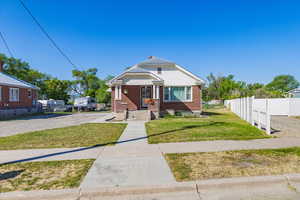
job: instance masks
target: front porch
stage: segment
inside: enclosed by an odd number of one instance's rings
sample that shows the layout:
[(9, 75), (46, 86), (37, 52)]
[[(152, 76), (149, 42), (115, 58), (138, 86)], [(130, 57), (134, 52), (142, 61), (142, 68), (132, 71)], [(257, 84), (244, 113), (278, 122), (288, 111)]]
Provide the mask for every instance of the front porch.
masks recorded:
[(126, 113), (127, 117), (126, 118), (130, 117), (130, 113), (138, 111), (144, 111), (148, 114), (150, 119), (157, 118), (159, 117), (160, 109), (160, 103), (162, 87), (158, 82), (155, 82), (151, 85), (126, 85), (122, 84), (116, 85), (112, 88), (112, 108), (113, 112), (118, 113)]

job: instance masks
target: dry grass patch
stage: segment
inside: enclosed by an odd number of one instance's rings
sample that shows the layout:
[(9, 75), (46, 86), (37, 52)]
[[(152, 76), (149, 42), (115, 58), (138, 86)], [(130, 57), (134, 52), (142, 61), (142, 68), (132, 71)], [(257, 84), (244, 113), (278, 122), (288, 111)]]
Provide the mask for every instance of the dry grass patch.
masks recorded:
[(294, 147), (294, 148), (259, 150), (226, 151), (224, 152), (202, 153), (167, 154), (165, 156), (175, 176), (177, 181), (186, 181), (203, 179), (220, 178), (233, 177), (250, 176), (273, 175), (292, 173), (300, 173), (300, 147)]
[(91, 166), (94, 160), (90, 159), (84, 160), (73, 160), (59, 161), (37, 162), (23, 163), (4, 165), (0, 166), (0, 192), (20, 191), (35, 190), (39, 190), (62, 189), (69, 188), (78, 187), (83, 177), (84, 177)]

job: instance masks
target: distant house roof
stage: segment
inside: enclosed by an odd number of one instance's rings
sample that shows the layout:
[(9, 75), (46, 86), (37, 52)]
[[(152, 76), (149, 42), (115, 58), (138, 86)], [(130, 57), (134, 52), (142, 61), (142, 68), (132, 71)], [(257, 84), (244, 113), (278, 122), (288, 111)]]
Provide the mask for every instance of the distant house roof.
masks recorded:
[(290, 90), (289, 93), (300, 93), (300, 88), (295, 88), (297, 89)]
[(31, 84), (24, 81), (18, 79), (12, 76), (5, 74), (1, 72), (0, 73), (0, 85), (15, 86), (15, 87), (26, 88), (35, 89), (39, 90), (39, 88)]

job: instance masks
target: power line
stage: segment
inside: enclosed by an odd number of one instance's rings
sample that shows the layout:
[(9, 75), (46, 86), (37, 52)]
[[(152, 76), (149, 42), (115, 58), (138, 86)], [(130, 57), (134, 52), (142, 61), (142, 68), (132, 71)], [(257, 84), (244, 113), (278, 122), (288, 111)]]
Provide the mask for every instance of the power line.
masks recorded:
[(4, 45), (6, 48), (10, 56), (13, 57), (12, 51), (10, 49), (6, 40), (5, 40), (4, 36), (1, 32), (0, 30), (0, 36), (4, 44)]
[(76, 68), (76, 65), (72, 61), (62, 50), (54, 40), (47, 32), (45, 29), (34, 16), (27, 6), (26, 6), (22, 0), (19, 0), (19, 1), (24, 9), (26, 10), (33, 20), (37, 25), (40, 29), (50, 41), (53, 45), (59, 52), (72, 66)]

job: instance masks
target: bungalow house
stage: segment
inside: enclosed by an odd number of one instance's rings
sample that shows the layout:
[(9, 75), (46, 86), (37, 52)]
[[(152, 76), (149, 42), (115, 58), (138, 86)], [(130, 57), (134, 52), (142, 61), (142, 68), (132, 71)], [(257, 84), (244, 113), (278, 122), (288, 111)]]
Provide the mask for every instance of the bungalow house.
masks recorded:
[(37, 102), (37, 95), (39, 88), (31, 84), (4, 73), (3, 72), (3, 63), (0, 59), (0, 118), (8, 118), (13, 116), (26, 114), (29, 113), (33, 113), (38, 111)]
[(300, 88), (295, 88), (297, 89), (294, 89), (288, 92), (289, 96), (289, 97), (294, 98), (300, 98)]
[(203, 80), (175, 63), (152, 56), (151, 55), (148, 59), (131, 67), (113, 79), (109, 81), (108, 85), (110, 86), (112, 99), (112, 111), (116, 113), (125, 113), (127, 117), (133, 115), (143, 112), (151, 118), (157, 118), (161, 114), (168, 113), (173, 114), (176, 112), (186, 112), (200, 114), (202, 109), (201, 89), (204, 82)]

